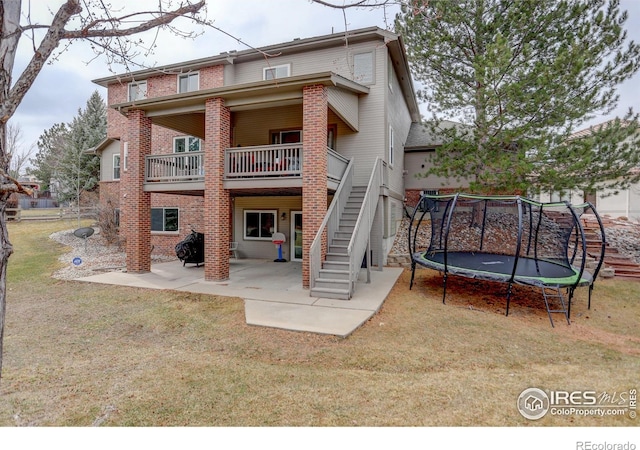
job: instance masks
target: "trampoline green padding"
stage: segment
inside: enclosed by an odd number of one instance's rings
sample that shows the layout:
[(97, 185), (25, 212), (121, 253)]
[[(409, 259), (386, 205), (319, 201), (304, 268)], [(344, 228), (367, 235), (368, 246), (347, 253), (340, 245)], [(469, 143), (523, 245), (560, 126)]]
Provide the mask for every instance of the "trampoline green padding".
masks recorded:
[[(565, 202), (542, 203), (519, 196), (482, 196), (458, 193), (447, 195), (422, 195), (411, 217), (408, 235), (412, 269), (410, 289), (413, 287), (416, 265), (443, 272), (443, 303), (446, 297), (447, 275), (453, 275), (467, 278), (508, 283), (506, 311), (508, 315), (513, 283), (541, 288), (549, 318), (553, 327), (552, 313), (563, 312), (569, 324), (571, 301), (575, 289), (580, 286), (589, 286), (588, 305), (590, 309), (592, 289), (603, 261), (606, 243), (603, 224), (593, 205), (586, 203), (575, 205)], [(598, 235), (587, 240), (583, 225), (586, 219), (599, 223)], [(557, 310), (551, 303), (552, 299), (560, 303)]]

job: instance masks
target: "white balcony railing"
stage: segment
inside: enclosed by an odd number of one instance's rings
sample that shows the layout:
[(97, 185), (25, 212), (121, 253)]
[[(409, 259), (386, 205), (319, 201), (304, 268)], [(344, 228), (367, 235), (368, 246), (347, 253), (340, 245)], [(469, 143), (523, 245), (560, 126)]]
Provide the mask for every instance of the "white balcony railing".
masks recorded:
[(164, 155), (151, 155), (146, 157), (145, 178), (147, 182), (171, 182), (200, 181), (204, 180), (204, 175), (203, 152), (189, 152), (185, 153), (175, 153)]
[(225, 152), (225, 179), (253, 178), (274, 177), (302, 177), (302, 143), (293, 144), (228, 148)]
[[(301, 143), (291, 144), (260, 146), (229, 148), (225, 150), (225, 169), (224, 180), (253, 179), (260, 179), (276, 177), (295, 178), (302, 178), (303, 150)], [(151, 155), (146, 157), (145, 182), (154, 182), (175, 183), (193, 181), (204, 181), (204, 152), (188, 152), (162, 155)], [(342, 178), (348, 164), (349, 160), (331, 149), (327, 149), (328, 153), (327, 168), (327, 179), (339, 182)]]

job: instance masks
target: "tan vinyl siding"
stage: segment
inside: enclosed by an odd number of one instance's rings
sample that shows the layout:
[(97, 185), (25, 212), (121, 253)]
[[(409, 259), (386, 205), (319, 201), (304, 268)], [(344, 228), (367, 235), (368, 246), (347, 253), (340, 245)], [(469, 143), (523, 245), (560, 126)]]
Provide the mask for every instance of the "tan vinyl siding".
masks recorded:
[[(232, 239), (239, 243), (239, 256), (242, 258), (275, 259), (277, 256), (277, 250), (272, 242), (266, 241), (244, 240), (244, 210), (277, 210), (277, 231), (285, 234), (287, 242), (282, 247), (284, 259), (290, 260), (290, 241), (291, 211), (302, 211), (302, 198), (294, 196), (278, 196), (276, 197), (239, 197), (235, 198), (233, 217), (233, 234)], [(281, 215), (283, 212), (287, 214), (285, 220), (281, 220)]]
[(431, 159), (435, 152), (409, 152), (404, 155), (404, 161), (407, 174), (404, 179), (405, 183), (405, 189), (417, 189), (424, 190), (439, 189), (445, 186), (448, 188), (456, 188), (468, 186), (469, 182), (465, 179), (458, 180), (430, 175), (427, 177), (419, 176), (426, 173), (433, 165)]
[[(386, 83), (378, 82), (370, 87), (370, 93), (360, 97), (359, 106), (359, 132), (345, 135), (341, 141), (340, 152), (348, 157), (355, 157), (357, 162), (354, 173), (354, 184), (359, 185), (367, 185), (376, 157), (384, 158), (386, 150), (386, 127), (380, 125), (386, 123), (385, 108), (385, 97)], [(375, 47), (375, 80), (385, 80), (387, 51), (385, 46)]]
[(291, 65), (291, 76), (295, 76), (330, 71), (349, 79), (353, 79), (353, 54), (362, 53), (370, 50), (374, 52), (377, 47), (385, 47), (381, 39), (378, 44), (370, 42), (351, 44), (347, 47), (342, 46), (301, 53), (289, 54), (268, 58), (268, 62), (263, 58), (234, 65), (225, 70), (225, 85), (249, 83), (263, 80), (263, 68), (268, 67), (273, 67), (287, 64)]
[(329, 105), (349, 126), (353, 131), (358, 131), (359, 125), (358, 96), (354, 94), (335, 88), (328, 88), (328, 101)]
[[(398, 192), (403, 192), (404, 186), (403, 170), (404, 166), (403, 156), (404, 152), (404, 147), (411, 125), (411, 117), (396, 74), (394, 70), (386, 72), (388, 77), (391, 73), (392, 80), (386, 80), (385, 87), (386, 94), (389, 99), (388, 104), (389, 106), (387, 119), (389, 125), (394, 129), (394, 161), (393, 170), (390, 170), (389, 177), (389, 186), (391, 191)], [(387, 64), (393, 64), (389, 58)], [(387, 154), (389, 144), (387, 142)], [(388, 154), (385, 158), (388, 162)]]
[(293, 105), (293, 106), (273, 108), (261, 110), (245, 111), (241, 111), (234, 113), (233, 120), (233, 146), (243, 146), (266, 145), (270, 144), (270, 132), (285, 129), (302, 129), (302, 105)]
[[(100, 177), (100, 181), (113, 181), (113, 160), (114, 160), (113, 156), (116, 154), (120, 154), (120, 141), (116, 140), (110, 144), (103, 150), (101, 154), (100, 167), (101, 172)], [(124, 161), (121, 157), (121, 178), (124, 167)]]

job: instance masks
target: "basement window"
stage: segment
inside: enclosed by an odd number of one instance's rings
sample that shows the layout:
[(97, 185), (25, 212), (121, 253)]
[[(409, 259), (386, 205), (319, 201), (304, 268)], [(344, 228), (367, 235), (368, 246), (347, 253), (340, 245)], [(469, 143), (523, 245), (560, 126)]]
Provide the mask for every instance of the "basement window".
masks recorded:
[(276, 218), (277, 214), (277, 210), (244, 210), (244, 240), (271, 240), (272, 236), (277, 230), (277, 223)]
[(178, 232), (179, 228), (179, 212), (178, 208), (151, 208), (151, 232)]

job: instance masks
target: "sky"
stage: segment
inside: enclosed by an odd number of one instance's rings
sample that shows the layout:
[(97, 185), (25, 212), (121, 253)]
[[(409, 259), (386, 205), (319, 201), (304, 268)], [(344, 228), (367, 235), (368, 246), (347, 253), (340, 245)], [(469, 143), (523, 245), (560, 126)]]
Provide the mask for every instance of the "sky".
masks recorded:
[[(214, 21), (214, 25), (234, 37), (210, 28), (204, 29), (183, 19), (175, 23), (182, 29), (188, 28), (203, 34), (192, 40), (171, 35), (167, 30), (157, 35), (158, 48), (153, 55), (141, 56), (137, 59), (146, 66), (162, 65), (210, 56), (231, 50), (246, 50), (248, 46), (257, 47), (291, 41), (296, 38), (307, 38), (352, 29), (374, 26), (391, 29), (396, 9), (385, 10), (379, 9), (350, 9), (346, 13), (304, 0), (207, 0), (207, 17)], [(35, 143), (43, 132), (57, 123), (70, 123), (96, 89), (106, 99), (106, 90), (91, 81), (95, 79), (112, 75), (104, 57), (95, 59), (87, 42), (76, 41), (63, 53), (44, 67), (10, 122), (19, 125), (22, 131), (22, 145), (24, 149)], [(619, 87), (620, 100), (618, 108), (608, 116), (595, 118), (589, 125), (622, 115), (630, 108), (639, 109), (637, 97), (640, 92), (640, 73)], [(49, 23), (53, 14), (65, 0), (31, 0), (30, 11), (32, 22)], [(621, 0), (621, 9), (629, 11), (629, 18), (626, 25), (630, 39), (640, 43), (640, 0)], [(14, 76), (14, 81), (33, 53), (31, 41), (23, 36), (18, 48)], [(127, 11), (157, 7), (157, 0), (111, 0), (113, 14), (118, 16), (118, 5), (128, 5)], [(148, 43), (157, 37), (155, 31), (142, 36)], [(422, 115), (429, 116), (428, 105), (421, 105)], [(111, 69), (119, 73), (127, 72), (125, 68), (116, 66)], [(27, 10), (28, 0), (23, 0), (23, 15)]]

